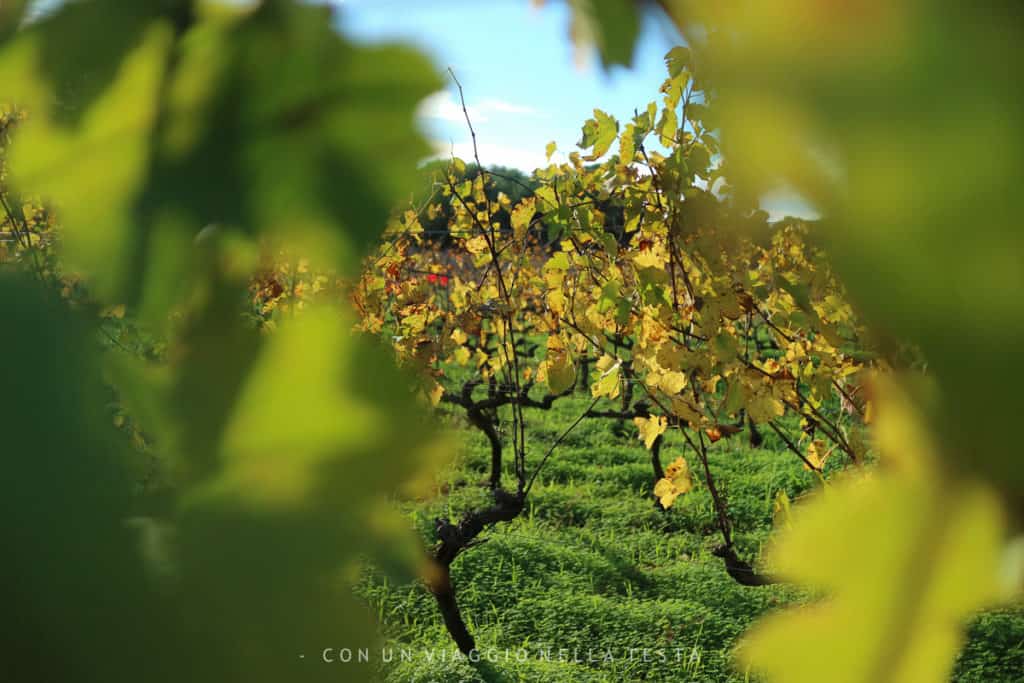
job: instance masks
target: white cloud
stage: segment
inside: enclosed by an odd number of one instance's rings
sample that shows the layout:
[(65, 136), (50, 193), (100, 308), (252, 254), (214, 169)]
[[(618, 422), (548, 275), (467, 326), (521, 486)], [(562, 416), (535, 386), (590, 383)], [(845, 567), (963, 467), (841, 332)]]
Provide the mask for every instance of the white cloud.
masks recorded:
[(514, 114), (538, 115), (537, 110), (532, 107), (517, 104), (498, 99), (489, 98), (483, 100), (477, 105), (480, 110)]
[(782, 189), (767, 193), (761, 197), (760, 202), (761, 208), (769, 213), (769, 220), (776, 221), (788, 216), (813, 220), (819, 219), (821, 215), (807, 201), (794, 191), (786, 189)]
[[(416, 113), (422, 117), (462, 123), (466, 120), (461, 104), (451, 91), (441, 91), (431, 95), (422, 101)], [(471, 120), (474, 124), (488, 121), (491, 114), (512, 114), (536, 116), (541, 114), (532, 107), (494, 98), (486, 98), (474, 104), (467, 104), (467, 109)]]
[[(422, 117), (457, 122), (465, 122), (465, 117), (460, 103), (456, 102), (452, 94), (446, 91), (441, 91), (431, 95), (422, 101), (417, 110), (417, 114)], [(489, 120), (476, 107), (466, 106), (472, 122), (483, 122)]]
[[(485, 166), (493, 166), (497, 165), (517, 168), (527, 173), (531, 173), (534, 169), (546, 167), (550, 163), (560, 163), (565, 161), (565, 157), (559, 151), (554, 154), (550, 162), (547, 160), (543, 145), (536, 149), (508, 146), (486, 142), (482, 142), (477, 145), (481, 163)], [(433, 145), (437, 151), (430, 159), (449, 158), (453, 155), (467, 162), (474, 162), (474, 150), (471, 142), (467, 141), (450, 142), (442, 141), (433, 141)]]

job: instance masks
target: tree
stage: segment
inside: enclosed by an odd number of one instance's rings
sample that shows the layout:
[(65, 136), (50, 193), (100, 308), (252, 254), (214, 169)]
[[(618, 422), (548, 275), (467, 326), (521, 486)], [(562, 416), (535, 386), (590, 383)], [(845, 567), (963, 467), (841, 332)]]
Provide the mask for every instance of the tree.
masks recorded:
[[(759, 441), (758, 425), (777, 434), (804, 467), (822, 477), (831, 453), (843, 453), (851, 465), (863, 466), (867, 451), (860, 437), (858, 379), (868, 366), (859, 355), (862, 332), (823, 251), (809, 242), (814, 227), (796, 222), (768, 226), (764, 213), (704, 189), (718, 171), (712, 163), (718, 143), (702, 123), (714, 104), (685, 71), (685, 53), (670, 51), (661, 107), (654, 101), (619, 133), (619, 123), (601, 111), (583, 125), (583, 155), (573, 152), (568, 163), (536, 170), (541, 185), (515, 205), (494, 191), (487, 171), (462, 181), (465, 162), (456, 158), (438, 174), (451, 201), (450, 244), (442, 253), (423, 248), (429, 240), (414, 208), (393, 221), (353, 294), (364, 330), (390, 338), (400, 363), (421, 376), (423, 397), (462, 409), (469, 425), (482, 431), (491, 447), (490, 506), (465, 512), (459, 522), (436, 519), (433, 558), (438, 568), (430, 584), (453, 639), (466, 655), (476, 645), (460, 614), (448, 568), (460, 554), (476, 546), (485, 527), (514, 519), (523, 508), (531, 486), (561, 440), (542, 445), (544, 456), (529, 470), (524, 426), (533, 410), (546, 410), (581, 383), (594, 402), (565, 428), (569, 431), (583, 419), (614, 419), (633, 423), (651, 454), (652, 492), (664, 510), (692, 488), (695, 475), (709, 489), (714, 503), (724, 570), (741, 584), (755, 586), (771, 582), (737, 555), (726, 490), (708, 467), (708, 450), (717, 442), (743, 431)], [(661, 461), (662, 434), (677, 429), (689, 446), (693, 468), (681, 453), (666, 468)], [(515, 490), (502, 488), (503, 454), (511, 444)], [(559, 250), (538, 249), (532, 228), (540, 224)], [(764, 234), (755, 239), (731, 230), (736, 221), (759, 225)], [(618, 207), (622, 222), (616, 235), (601, 206)], [(788, 435), (779, 418), (796, 415), (803, 432)], [(646, 152), (644, 144), (653, 136), (668, 153)], [(546, 393), (531, 395), (535, 384), (547, 384)], [(499, 214), (510, 217), (507, 230), (495, 217)], [(839, 408), (845, 398), (854, 415)], [(606, 156), (617, 141), (620, 154)], [(767, 336), (771, 347), (756, 343)]]

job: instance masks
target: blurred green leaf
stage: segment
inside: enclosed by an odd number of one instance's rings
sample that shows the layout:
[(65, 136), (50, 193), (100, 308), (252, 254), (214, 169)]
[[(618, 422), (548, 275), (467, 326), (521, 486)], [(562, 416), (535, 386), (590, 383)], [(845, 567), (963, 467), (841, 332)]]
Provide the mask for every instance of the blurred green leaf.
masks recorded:
[[(335, 669), (317, 660), (324, 646), (370, 647), (378, 638), (368, 613), (349, 593), (354, 573), (365, 556), (410, 573), (418, 547), (385, 498), (432, 463), (430, 429), (388, 355), (351, 335), (351, 320), (334, 309), (309, 311), (267, 338), (241, 318), (258, 247), (283, 241), (345, 271), (384, 226), (393, 201), (415, 180), (415, 163), (429, 151), (412, 122), (413, 107), (440, 83), (428, 61), (409, 49), (352, 47), (335, 31), (327, 9), (285, 0), (267, 0), (251, 11), (190, 11), (191, 1), (120, 3), (97, 0), (65, 4), (52, 16), (16, 33), (0, 47), (0, 73), (11, 101), (29, 114), (13, 145), (12, 176), (26, 196), (53, 199), (60, 213), (66, 268), (86, 274), (91, 292), (156, 324), (167, 343), (158, 363), (134, 358), (121, 346), (105, 360), (107, 385), (102, 382), (93, 328), (38, 292), (52, 283), (0, 282), (0, 316), (15, 327), (0, 340), (0, 351), (15, 367), (4, 375), (2, 419), (12, 493), (4, 498), (2, 530), (14, 558), (1, 569), (8, 609), (3, 641), (24, 654), (8, 664), (14, 680), (127, 681), (145, 677), (159, 681), (367, 680), (371, 664)], [(131, 449), (113, 426), (110, 404), (141, 429)]]
[(11, 0), (3, 3), (0, 7), (0, 42), (8, 39), (19, 27), (25, 16), (25, 12), (29, 5), (29, 0)]
[(172, 26), (155, 20), (130, 42), (125, 61), (72, 128), (47, 111), (39, 74), (47, 72), (44, 58), (34, 55), (35, 43), (55, 41), (64, 24), (46, 22), (9, 46), (0, 60), (0, 73), (10, 76), (33, 115), (15, 143), (12, 164), (19, 189), (54, 199), (64, 214), (68, 263), (92, 277), (98, 293), (106, 299), (134, 304), (146, 299), (142, 312), (156, 320), (183, 291), (192, 238), (205, 226), (215, 223), (274, 238), (288, 236), (290, 244), (317, 255), (325, 264), (355, 266), (362, 249), (385, 223), (393, 198), (412, 189), (416, 162), (430, 152), (412, 122), (417, 102), (441, 85), (429, 64), (413, 51), (397, 47), (352, 47), (337, 33), (325, 8), (284, 1), (266, 3), (251, 13), (213, 16), (187, 25), (175, 54), (171, 55)]
[(133, 216), (134, 200), (144, 187), (151, 156), (150, 139), (157, 125), (158, 100), (165, 63), (172, 48), (172, 34), (168, 27), (154, 25), (119, 66), (117, 77), (73, 127), (65, 126), (45, 109), (40, 77), (32, 73), (33, 65), (25, 60), (28, 43), (17, 39), (0, 58), (0, 70), (15, 83), (20, 79), (37, 91), (26, 97), (30, 120), (19, 130), (12, 147), (10, 166), (15, 182), (26, 195), (56, 198), (66, 227), (63, 232), (70, 269), (82, 268), (91, 275), (96, 291), (115, 302), (127, 288), (128, 268), (137, 251), (140, 228)]
[(0, 636), (9, 655), (3, 669), (8, 680), (67, 680), (86, 681), (123, 680), (120, 674), (149, 666), (147, 642), (166, 640), (166, 624), (156, 619), (140, 630), (139, 619), (161, 608), (161, 598), (150, 590), (126, 519), (132, 515), (132, 479), (128, 452), (118, 438), (105, 408), (110, 394), (101, 382), (98, 361), (90, 352), (90, 327), (56, 301), (44, 297), (33, 283), (12, 278), (9, 273), (0, 277), (0, 303), (6, 331), (0, 338), (0, 355), (5, 361), (0, 398), (0, 427), (4, 435), (4, 494), (0, 499), (0, 531), (7, 549), (0, 573), (5, 612)]
[(1001, 539), (1001, 518), (998, 502), (991, 492), (967, 481), (953, 488), (940, 488), (936, 482), (913, 482), (887, 478), (847, 483), (832, 490), (796, 513), (791, 530), (784, 532), (773, 555), (782, 574), (791, 580), (835, 590), (824, 602), (770, 617), (756, 625), (738, 651), (742, 659), (779, 681), (820, 681), (824, 671), (833, 682), (866, 683), (884, 680), (912, 682), (948, 680), (956, 653), (962, 643), (962, 625), (971, 613), (999, 598), (994, 568), (998, 563)]
[(940, 432), (946, 456), (992, 480), (1019, 499), (1024, 481), (1015, 434), (1005, 427), (1016, 421), (1016, 389), (1024, 380), (1024, 365), (1016, 351), (1024, 342), (1024, 266), (1018, 256), (1024, 249), (1017, 224), (1024, 207), (1017, 188), (1024, 179), (1024, 162), (1010, 151), (1024, 144), (1024, 100), (1007, 65), (1021, 61), (1022, 28), (1009, 4), (961, 9), (934, 3), (874, 2), (838, 7), (802, 0), (753, 7), (668, 0), (662, 3), (680, 26), (721, 96), (715, 117), (721, 126), (726, 167), (741, 193), (749, 197), (781, 185), (791, 187), (825, 217), (820, 234), (850, 290), (851, 298), (886, 337), (918, 344), (939, 382), (942, 397), (933, 408), (934, 428)]
[(570, 0), (570, 36), (575, 46), (578, 64), (586, 63), (590, 50), (596, 48), (603, 66), (607, 69), (614, 65), (630, 66), (632, 63), (635, 43), (639, 35), (640, 21), (637, 8), (633, 0)]

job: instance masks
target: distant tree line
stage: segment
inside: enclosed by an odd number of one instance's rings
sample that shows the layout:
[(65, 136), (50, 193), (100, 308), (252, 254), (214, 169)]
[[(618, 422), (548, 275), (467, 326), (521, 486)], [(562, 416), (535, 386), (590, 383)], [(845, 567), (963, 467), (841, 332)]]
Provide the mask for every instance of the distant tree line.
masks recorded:
[[(451, 238), (458, 236), (451, 234), (450, 228), (455, 213), (452, 204), (452, 196), (443, 191), (447, 183), (447, 174), (452, 171), (449, 159), (438, 159), (421, 166), (422, 179), (420, 192), (414, 197), (414, 204), (418, 209), (419, 220), (429, 241), (441, 248), (449, 247)], [(500, 195), (505, 194), (512, 205), (517, 205), (525, 198), (531, 197), (543, 183), (532, 174), (527, 174), (519, 169), (500, 165), (489, 165), (484, 167), (488, 177), (485, 192), (489, 200), (497, 206)], [(605, 229), (615, 235), (621, 244), (628, 239), (623, 230), (623, 209), (614, 196), (594, 202), (605, 216)], [(550, 238), (548, 222), (540, 219), (532, 230), (538, 244), (558, 242)], [(502, 232), (511, 230), (511, 217), (507, 211), (495, 211), (491, 219), (498, 223)], [(464, 172), (457, 181), (474, 181), (480, 174), (480, 168), (474, 163), (467, 163)], [(538, 201), (538, 211), (543, 212), (543, 204)]]

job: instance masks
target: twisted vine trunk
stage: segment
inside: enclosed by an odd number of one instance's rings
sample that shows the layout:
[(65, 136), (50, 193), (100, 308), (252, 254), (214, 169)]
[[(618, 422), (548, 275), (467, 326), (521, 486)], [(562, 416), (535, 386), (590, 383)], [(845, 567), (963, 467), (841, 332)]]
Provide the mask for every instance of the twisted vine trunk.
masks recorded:
[(471, 424), (481, 430), (487, 438), (491, 449), (491, 458), (489, 482), (489, 487), (493, 490), (497, 490), (501, 484), (502, 460), (502, 444), (498, 433), (492, 420), (476, 407), (469, 407), (467, 411), (467, 417)]
[(459, 649), (464, 654), (468, 656), (476, 647), (474, 638), (468, 629), (462, 617), (457, 601), (455, 592), (451, 582), (450, 567), (435, 563), (436, 575), (430, 579), (429, 588), (436, 600), (446, 628)]
[(753, 587), (781, 583), (776, 577), (760, 573), (748, 563), (739, 558), (732, 547), (723, 545), (715, 548), (712, 554), (723, 559), (727, 572), (731, 578), (741, 585)]
[(436, 600), (447, 630), (462, 653), (468, 656), (475, 648), (475, 641), (463, 620), (450, 574), (451, 565), (460, 553), (472, 545), (477, 537), (486, 527), (502, 521), (507, 522), (516, 518), (523, 511), (525, 496), (521, 493), (512, 494), (499, 488), (493, 492), (495, 504), (485, 509), (467, 513), (457, 525), (444, 518), (435, 519), (435, 530), (440, 543), (434, 551), (435, 575), (428, 580), (428, 587)]
[(653, 493), (654, 488), (660, 480), (666, 477), (660, 458), (660, 452), (663, 441), (663, 435), (658, 435), (654, 441), (650, 450), (653, 475), (652, 491), (651, 495), (654, 500), (655, 507), (662, 510), (665, 509), (661, 502), (659, 497)]

